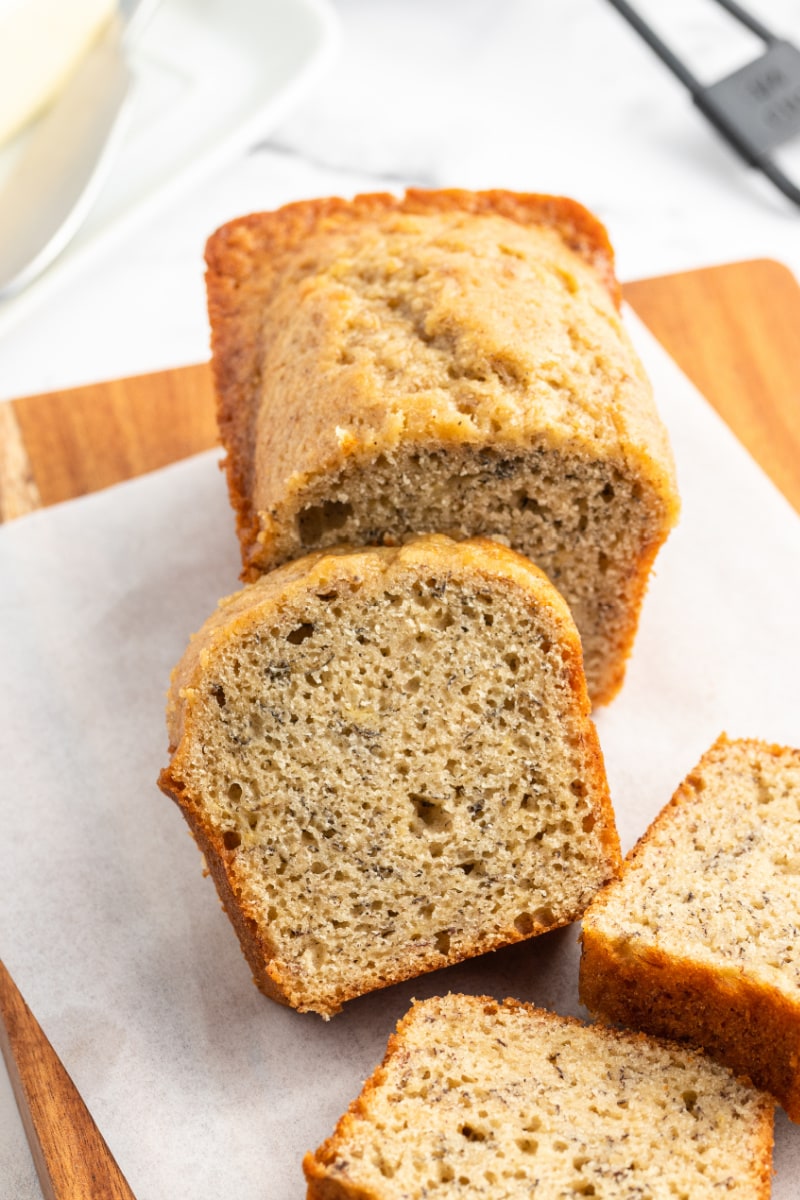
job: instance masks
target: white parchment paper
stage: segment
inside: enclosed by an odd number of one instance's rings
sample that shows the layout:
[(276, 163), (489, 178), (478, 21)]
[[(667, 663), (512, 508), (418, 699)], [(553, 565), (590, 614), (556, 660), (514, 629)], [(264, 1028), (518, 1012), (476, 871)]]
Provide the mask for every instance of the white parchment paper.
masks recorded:
[[(218, 597), (237, 587), (238, 562), (231, 515), (215, 456), (206, 455), (106, 492), (31, 516), (0, 531), (0, 954), (70, 1072), (139, 1200), (297, 1200), (304, 1195), (300, 1158), (323, 1139), (381, 1057), (389, 1034), (411, 999), (450, 989), (520, 997), (565, 1013), (578, 1013), (576, 929), (565, 930), (353, 1002), (330, 1023), (281, 1008), (260, 996), (179, 814), (154, 786), (168, 749), (162, 709), (170, 670)], [(658, 559), (625, 688), (597, 718), (624, 849), (628, 849), (719, 732), (800, 746), (800, 520), (648, 334), (631, 321), (674, 443), (684, 507), (681, 523)], [(0, 1195), (36, 1200), (41, 1196), (4, 1074), (0, 1066)], [(777, 1113), (774, 1200), (796, 1200), (800, 1174), (800, 1130)]]

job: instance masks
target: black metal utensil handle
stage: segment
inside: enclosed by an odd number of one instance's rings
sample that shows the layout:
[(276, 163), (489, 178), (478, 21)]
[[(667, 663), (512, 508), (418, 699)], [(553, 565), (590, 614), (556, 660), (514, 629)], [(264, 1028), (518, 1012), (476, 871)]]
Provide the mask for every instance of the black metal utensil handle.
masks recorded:
[(734, 0), (716, 0), (717, 4), (763, 41), (766, 49), (760, 57), (713, 84), (704, 85), (627, 0), (608, 0), (688, 90), (695, 104), (719, 133), (749, 165), (761, 171), (795, 205), (800, 206), (800, 188), (780, 169), (771, 156), (772, 151), (800, 132), (800, 50), (793, 44), (777, 36)]

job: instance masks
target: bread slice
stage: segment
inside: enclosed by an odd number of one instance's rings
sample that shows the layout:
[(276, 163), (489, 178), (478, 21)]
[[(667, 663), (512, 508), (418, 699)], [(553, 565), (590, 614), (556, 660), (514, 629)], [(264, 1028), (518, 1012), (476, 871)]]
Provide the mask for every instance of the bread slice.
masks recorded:
[(572, 200), (511, 192), (410, 191), (402, 198), (386, 195), (310, 201), (230, 222), (209, 239), (207, 280), (219, 422), (247, 580), (309, 550), (340, 544), (392, 544), (421, 531), (498, 537), (537, 562), (567, 599), (581, 634), (590, 696), (608, 701), (620, 686), (651, 564), (678, 513), (672, 456), (642, 368), (620, 321), (612, 252), (604, 228)]
[(722, 1195), (743, 1200), (766, 1200), (770, 1192), (773, 1111), (768, 1099), (734, 1079), (728, 1071), (699, 1054), (637, 1035), (593, 1027), (509, 999), (502, 1004), (485, 997), (451, 995), (416, 1004), (399, 1024), (383, 1061), (328, 1141), (304, 1160), (309, 1200), (405, 1200), (412, 1197), (558, 1200), (589, 1195), (608, 1200), (715, 1200)]
[(580, 995), (589, 1009), (604, 1019), (697, 1044), (777, 1098), (793, 1121), (800, 1121), (800, 752), (754, 741), (730, 741), (723, 735), (703, 758), (627, 858), (621, 879), (601, 893), (584, 916)]
[(456, 543), (435, 535), (399, 548), (316, 554), (280, 569), (225, 601), (192, 642), (174, 675), (168, 713), (173, 760), (160, 779), (162, 788), (178, 802), (195, 834), (259, 985), (267, 994), (297, 1008), (330, 1015), (348, 998), (573, 921), (619, 866), (618, 844), (599, 744), (590, 718), (577, 633), (565, 604), (540, 571), (511, 551), (489, 542)]

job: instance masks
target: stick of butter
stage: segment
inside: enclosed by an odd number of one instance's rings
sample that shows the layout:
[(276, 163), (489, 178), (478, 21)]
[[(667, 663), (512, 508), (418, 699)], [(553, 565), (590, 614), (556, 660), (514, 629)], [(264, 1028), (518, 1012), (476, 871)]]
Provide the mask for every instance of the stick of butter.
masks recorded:
[(7, 141), (44, 108), (62, 86), (108, 20), (115, 7), (115, 0), (0, 0), (0, 146)]

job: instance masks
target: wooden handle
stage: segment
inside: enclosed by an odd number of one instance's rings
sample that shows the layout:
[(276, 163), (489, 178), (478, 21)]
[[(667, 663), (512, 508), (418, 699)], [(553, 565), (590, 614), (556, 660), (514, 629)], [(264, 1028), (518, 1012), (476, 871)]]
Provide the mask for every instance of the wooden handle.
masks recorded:
[(4, 966), (0, 961), (0, 1044), (7, 1066), (45, 1200), (136, 1200), (72, 1081)]

